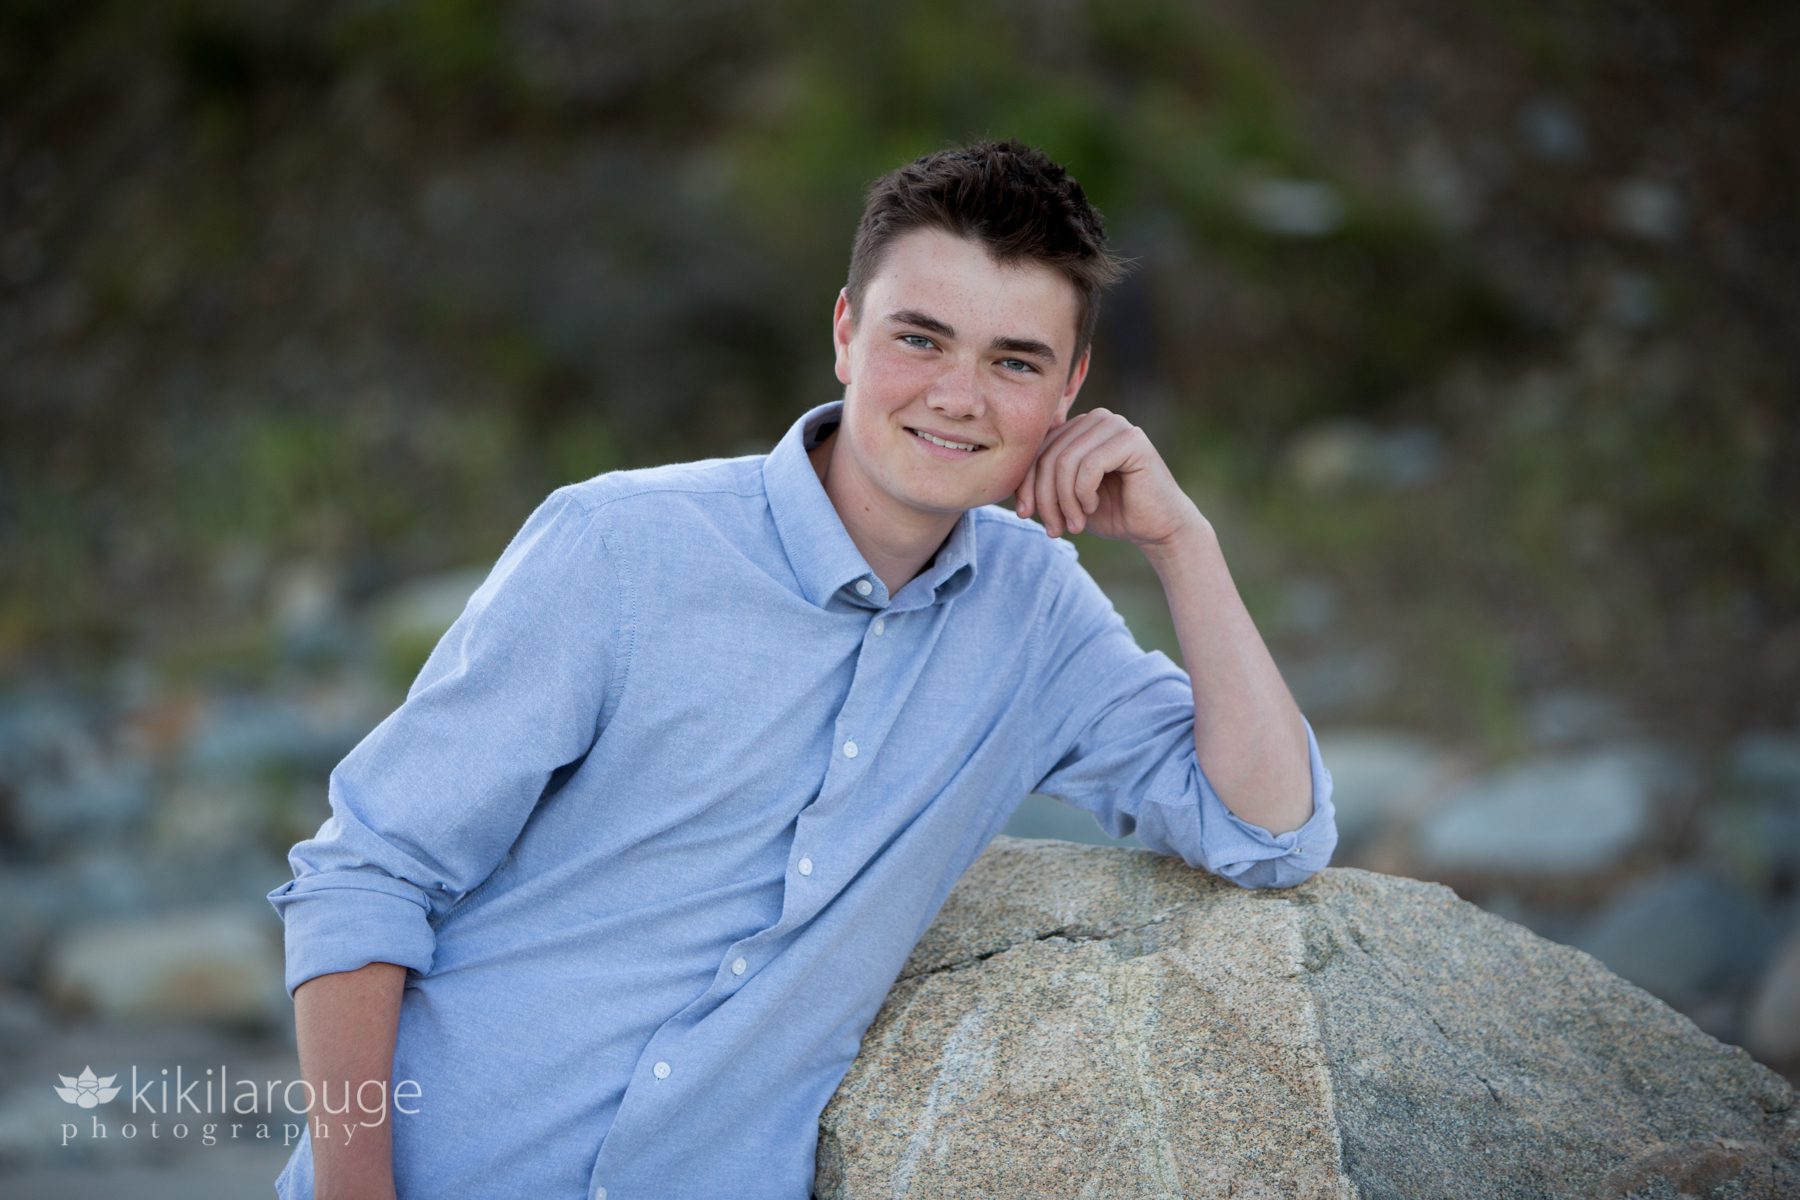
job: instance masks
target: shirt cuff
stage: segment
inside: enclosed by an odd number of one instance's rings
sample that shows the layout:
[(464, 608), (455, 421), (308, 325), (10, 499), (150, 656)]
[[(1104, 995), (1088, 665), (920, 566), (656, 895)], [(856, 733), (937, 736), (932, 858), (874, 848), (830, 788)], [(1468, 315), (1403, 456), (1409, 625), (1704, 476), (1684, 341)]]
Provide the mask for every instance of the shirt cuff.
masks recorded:
[(1323, 763), (1315, 734), (1309, 722), (1302, 716), (1307, 737), (1314, 810), (1302, 827), (1278, 834), (1243, 819), (1226, 806), (1196, 763), (1200, 781), (1202, 822), (1213, 860), (1208, 869), (1246, 888), (1292, 887), (1327, 866), (1338, 839), (1332, 795), (1332, 776)]
[(290, 997), (303, 982), (322, 974), (352, 970), (376, 961), (392, 962), (423, 975), (429, 971), (435, 950), (435, 932), (429, 921), (428, 907), (412, 886), (385, 876), (351, 872), (332, 872), (289, 881), (266, 895), (284, 922), (285, 986)]

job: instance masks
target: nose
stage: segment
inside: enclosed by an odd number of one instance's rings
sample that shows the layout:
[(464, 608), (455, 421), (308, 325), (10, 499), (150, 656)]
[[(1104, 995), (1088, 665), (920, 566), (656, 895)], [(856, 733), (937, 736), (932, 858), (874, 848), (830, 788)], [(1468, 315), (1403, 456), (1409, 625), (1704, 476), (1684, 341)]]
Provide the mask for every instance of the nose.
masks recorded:
[(939, 375), (927, 397), (928, 404), (935, 411), (952, 420), (962, 420), (978, 418), (985, 414), (984, 384), (978, 361), (951, 365)]

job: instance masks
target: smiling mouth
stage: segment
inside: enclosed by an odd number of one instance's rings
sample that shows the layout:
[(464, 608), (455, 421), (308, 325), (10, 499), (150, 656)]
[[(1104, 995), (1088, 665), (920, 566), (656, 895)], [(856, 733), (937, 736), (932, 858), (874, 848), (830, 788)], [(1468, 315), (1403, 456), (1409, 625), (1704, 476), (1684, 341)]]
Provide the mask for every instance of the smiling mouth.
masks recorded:
[(938, 437), (920, 430), (908, 427), (908, 432), (920, 439), (934, 445), (948, 449), (974, 453), (986, 448), (979, 444), (954, 441)]

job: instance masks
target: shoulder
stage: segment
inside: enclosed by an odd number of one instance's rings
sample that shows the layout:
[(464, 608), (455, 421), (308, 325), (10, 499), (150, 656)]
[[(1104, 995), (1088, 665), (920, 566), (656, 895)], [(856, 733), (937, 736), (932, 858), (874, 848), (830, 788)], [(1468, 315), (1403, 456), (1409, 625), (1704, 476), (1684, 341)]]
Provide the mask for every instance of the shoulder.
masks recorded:
[(754, 555), (767, 541), (770, 518), (762, 468), (767, 455), (707, 459), (611, 471), (560, 487), (545, 504), (557, 503), (565, 521), (618, 567), (645, 575), (662, 574), (711, 561), (732, 548)]
[(725, 458), (714, 458), (610, 471), (558, 488), (553, 494), (586, 511), (596, 511), (622, 505), (631, 507), (679, 504), (685, 496), (703, 503), (708, 496), (727, 502), (732, 498), (759, 497), (763, 494), (761, 471), (766, 455), (759, 454)]
[(978, 542), (982, 577), (993, 589), (988, 595), (1028, 621), (1038, 634), (1057, 638), (1090, 636), (1095, 629), (1121, 622), (1114, 603), (1083, 563), (1074, 543), (1066, 538), (1050, 538), (1041, 525), (994, 505), (978, 510)]
[(1021, 577), (1039, 584), (1060, 586), (1072, 572), (1081, 572), (1076, 548), (1068, 539), (1048, 537), (1042, 524), (1024, 518), (998, 505), (986, 505), (974, 510), (978, 549), (983, 569), (993, 564), (999, 573), (1016, 579)]

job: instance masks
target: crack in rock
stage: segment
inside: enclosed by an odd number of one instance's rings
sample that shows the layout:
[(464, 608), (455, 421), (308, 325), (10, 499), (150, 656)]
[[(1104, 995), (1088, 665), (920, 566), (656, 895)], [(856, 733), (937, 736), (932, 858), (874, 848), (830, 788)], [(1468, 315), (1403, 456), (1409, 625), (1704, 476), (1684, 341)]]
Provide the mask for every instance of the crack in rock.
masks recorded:
[(921, 970), (902, 973), (895, 982), (941, 973), (962, 970), (1028, 943), (1060, 939), (1071, 942), (1105, 941), (1167, 922), (1173, 914), (1166, 912), (1136, 924), (1097, 928), (1077, 922), (1062, 925), (1029, 938), (1007, 943), (990, 950), (959, 958)]

